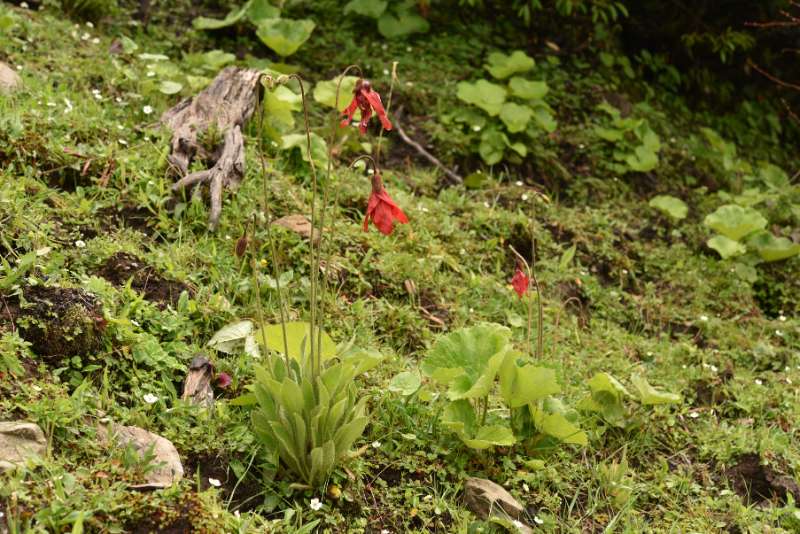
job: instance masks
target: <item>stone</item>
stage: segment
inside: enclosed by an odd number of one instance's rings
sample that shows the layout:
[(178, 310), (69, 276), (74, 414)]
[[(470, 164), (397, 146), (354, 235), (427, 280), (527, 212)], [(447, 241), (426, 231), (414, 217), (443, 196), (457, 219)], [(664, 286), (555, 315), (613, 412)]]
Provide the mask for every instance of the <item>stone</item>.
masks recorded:
[[(292, 231), (305, 238), (310, 238), (312, 234), (312, 228), (311, 223), (304, 215), (298, 214), (292, 214), (280, 218), (272, 222), (272, 224), (280, 226)], [(314, 232), (315, 236), (314, 238), (315, 244), (319, 239), (318, 232)]]
[(47, 447), (47, 441), (41, 428), (34, 423), (18, 421), (0, 421), (0, 471), (13, 468), (19, 465), (23, 465), (27, 460), (45, 455)]
[(9, 66), (0, 60), (0, 93), (4, 93), (9, 94), (21, 88), (23, 83), (21, 77)]
[(521, 522), (526, 514), (525, 508), (507, 491), (499, 485), (489, 480), (469, 477), (465, 483), (464, 499), (467, 507), (480, 518), (485, 520), (492, 516), (508, 520), (514, 521), (518, 531), (524, 533), (532, 532), (532, 528)]
[(145, 456), (152, 447), (154, 469), (148, 471), (145, 476), (146, 483), (130, 486), (134, 489), (159, 489), (169, 487), (178, 482), (183, 476), (184, 472), (179, 455), (172, 442), (163, 437), (138, 427), (132, 426), (125, 426), (112, 423), (109, 436), (109, 429), (105, 427), (98, 428), (98, 437), (102, 443), (119, 447), (127, 447), (130, 443), (141, 457)]

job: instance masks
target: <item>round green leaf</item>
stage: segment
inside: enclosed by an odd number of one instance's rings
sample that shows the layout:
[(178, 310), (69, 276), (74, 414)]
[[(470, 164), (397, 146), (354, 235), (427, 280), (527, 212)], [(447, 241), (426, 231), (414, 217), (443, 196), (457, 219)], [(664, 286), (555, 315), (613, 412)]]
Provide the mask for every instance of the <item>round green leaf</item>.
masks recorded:
[(262, 42), (281, 56), (289, 56), (298, 50), (300, 46), (308, 40), (315, 27), (315, 23), (311, 20), (306, 19), (298, 20), (279, 18), (271, 18), (259, 21), (257, 28), (257, 35)]
[(172, 81), (165, 80), (160, 83), (159, 87), (159, 91), (164, 94), (171, 95), (179, 93), (183, 87), (180, 83)]
[(755, 209), (731, 204), (722, 206), (705, 218), (704, 223), (706, 226), (731, 239), (736, 241), (758, 230), (763, 230), (766, 226), (768, 221)]
[(378, 31), (385, 37), (391, 39), (405, 36), (414, 33), (424, 33), (428, 31), (430, 26), (427, 20), (420, 16), (409, 11), (405, 11), (396, 15), (388, 13), (381, 15), (378, 21)]
[(717, 235), (709, 239), (708, 239), (706, 243), (708, 247), (718, 252), (723, 260), (728, 258), (744, 254), (746, 251), (746, 247), (739, 242), (722, 235)]
[[(305, 322), (287, 322), (285, 326), (289, 357), (299, 360), (304, 353), (307, 358), (310, 350), (310, 324)], [(263, 345), (266, 337), (266, 348), (278, 353), (284, 353), (283, 329), (279, 323), (275, 325), (268, 325), (254, 333), (255, 338), (258, 343)], [(329, 359), (335, 356), (337, 351), (336, 343), (323, 331), (321, 338), (320, 353), (323, 359)]]
[(519, 77), (514, 76), (509, 83), (509, 87), (513, 96), (528, 100), (539, 100), (545, 97), (549, 91), (549, 87), (545, 81), (532, 81)]
[[(318, 82), (313, 91), (313, 96), (316, 101), (326, 106), (331, 108), (335, 107), (337, 86), (341, 77), (337, 77), (331, 80), (322, 81)], [(346, 76), (342, 81), (339, 90), (339, 98), (338, 107), (339, 111), (344, 110), (349, 104), (353, 97), (353, 91), (358, 78), (354, 76)]]
[(785, 237), (777, 237), (768, 232), (760, 232), (748, 241), (748, 245), (755, 248), (761, 258), (767, 262), (780, 261), (794, 256), (800, 254), (800, 245)]
[(688, 213), (688, 206), (681, 199), (667, 195), (660, 195), (651, 199), (648, 205), (651, 207), (656, 209), (676, 220), (684, 219)]
[(352, 12), (364, 16), (377, 19), (384, 13), (388, 4), (387, 0), (352, 0), (345, 5), (344, 12), (346, 14)]
[(533, 115), (533, 111), (530, 107), (521, 105), (511, 102), (506, 102), (502, 107), (500, 113), (500, 118), (506, 126), (509, 132), (514, 133), (524, 131)]
[(401, 372), (393, 377), (388, 386), (388, 390), (406, 396), (410, 396), (417, 392), (421, 386), (421, 377), (418, 371), (412, 372)]
[(535, 65), (535, 61), (522, 51), (518, 50), (509, 55), (498, 52), (491, 53), (488, 57), (488, 62), (485, 66), (492, 76), (498, 79), (504, 79), (516, 73), (525, 72), (531, 70)]
[(482, 397), (488, 394), (508, 349), (511, 332), (508, 328), (495, 324), (482, 324), (473, 327), (461, 329), (439, 338), (430, 350), (421, 367), (423, 373), (436, 381), (450, 386), (448, 393), (450, 400)]
[(479, 107), (485, 111), (491, 116), (497, 116), (501, 110), (506, 98), (506, 89), (501, 86), (482, 79), (474, 83), (466, 82), (460, 82), (457, 87), (457, 97), (463, 101)]

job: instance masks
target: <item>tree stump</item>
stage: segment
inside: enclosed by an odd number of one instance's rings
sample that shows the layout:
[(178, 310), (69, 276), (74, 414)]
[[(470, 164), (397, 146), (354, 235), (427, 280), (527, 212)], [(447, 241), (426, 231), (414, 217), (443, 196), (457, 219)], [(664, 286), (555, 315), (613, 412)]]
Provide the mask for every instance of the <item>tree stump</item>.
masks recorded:
[[(213, 229), (217, 227), (221, 213), (223, 189), (236, 190), (245, 174), (245, 154), (242, 130), (247, 120), (252, 116), (261, 95), (260, 86), (261, 72), (257, 70), (228, 67), (221, 71), (208, 87), (195, 96), (183, 100), (162, 114), (160, 121), (172, 130), (171, 149), (168, 161), (179, 178), (172, 188), (174, 193), (190, 186), (208, 184), (210, 196), (209, 228)], [(222, 135), (222, 140), (209, 150), (197, 139), (211, 130)], [(209, 168), (189, 174), (189, 166), (196, 157), (211, 163)]]

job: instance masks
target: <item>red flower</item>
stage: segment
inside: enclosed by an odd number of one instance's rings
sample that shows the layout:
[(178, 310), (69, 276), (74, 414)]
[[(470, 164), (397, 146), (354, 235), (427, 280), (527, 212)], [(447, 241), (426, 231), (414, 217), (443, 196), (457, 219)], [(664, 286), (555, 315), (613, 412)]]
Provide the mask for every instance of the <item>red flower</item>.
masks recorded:
[(344, 127), (350, 124), (357, 108), (361, 110), (361, 120), (359, 124), (359, 129), (362, 135), (366, 133), (368, 123), (374, 110), (381, 122), (384, 129), (388, 130), (392, 130), (392, 125), (388, 118), (385, 110), (382, 104), (380, 95), (376, 91), (372, 90), (370, 81), (359, 79), (355, 86), (353, 99), (343, 113), (344, 117), (339, 126)]
[(381, 176), (376, 171), (372, 178), (372, 191), (368, 203), (367, 211), (364, 222), (364, 231), (368, 230), (370, 219), (382, 234), (389, 235), (392, 233), (394, 226), (394, 221), (405, 224), (408, 223), (408, 218), (401, 209), (392, 199), (385, 190), (383, 186)]
[(522, 298), (529, 288), (530, 280), (527, 274), (525, 274), (519, 266), (518, 266), (513, 277), (512, 276), (511, 283), (513, 288), (520, 298)]
[(222, 372), (216, 375), (216, 385), (223, 389), (227, 388), (232, 382), (231, 376), (226, 373)]

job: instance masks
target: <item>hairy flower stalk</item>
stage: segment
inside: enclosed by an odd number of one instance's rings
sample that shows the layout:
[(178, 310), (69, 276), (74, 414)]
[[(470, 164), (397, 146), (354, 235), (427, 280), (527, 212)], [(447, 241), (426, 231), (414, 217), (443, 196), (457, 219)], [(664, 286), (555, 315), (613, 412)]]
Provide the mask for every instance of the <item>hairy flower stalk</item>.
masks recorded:
[[(543, 304), (541, 298), (541, 293), (534, 269), (514, 247), (510, 245), (510, 249), (517, 259), (517, 267), (511, 283), (514, 290), (520, 298), (527, 294), (531, 279), (536, 290), (538, 306), (537, 339), (536, 356), (537, 360), (541, 360), (543, 355)], [(527, 299), (528, 313), (528, 327), (527, 335), (528, 353), (532, 352), (532, 333), (533, 303), (530, 295)], [(532, 238), (532, 265), (535, 265), (535, 245)]]

